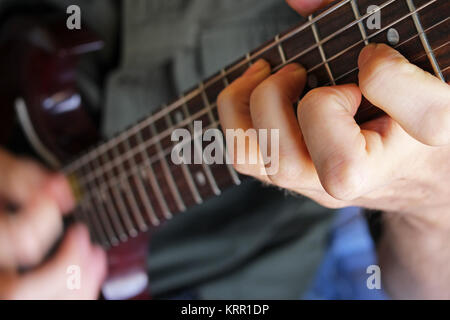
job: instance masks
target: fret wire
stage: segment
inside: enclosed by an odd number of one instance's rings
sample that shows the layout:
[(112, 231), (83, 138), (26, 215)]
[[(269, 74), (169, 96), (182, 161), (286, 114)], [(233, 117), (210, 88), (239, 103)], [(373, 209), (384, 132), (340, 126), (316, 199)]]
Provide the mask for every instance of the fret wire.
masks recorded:
[(88, 228), (90, 235), (91, 239), (93, 242), (102, 243), (102, 239), (101, 241), (100, 238), (97, 234), (97, 232), (94, 227), (88, 214), (84, 211), (80, 210), (79, 206), (78, 206), (73, 210), (74, 220), (80, 223), (84, 223)]
[(282, 46), (282, 44), (283, 43), (279, 42), (279, 35), (276, 35), (275, 37), (275, 41), (278, 42), (278, 51), (281, 58), (282, 64), (286, 64), (286, 56)]
[[(92, 205), (95, 203), (96, 211), (94, 208), (93, 212), (96, 213), (98, 212), (100, 215), (100, 219), (103, 223), (101, 224), (104, 226), (109, 242), (113, 245), (118, 245), (119, 241), (112, 226), (99, 195), (99, 189), (92, 185), (90, 181), (84, 182), (85, 178), (80, 176), (79, 182), (84, 186), (86, 190), (92, 190), (92, 192), (88, 192), (82, 199), (81, 202), (90, 198), (93, 200)], [(85, 171), (87, 168), (81, 165), (80, 169), (85, 176), (90, 176)], [(89, 187), (86, 189), (86, 185)]]
[[(394, 49), (398, 48), (408, 42), (418, 37), (417, 33), (416, 35), (413, 36), (396, 45), (393, 47)], [(450, 17), (445, 19), (426, 29), (425, 32), (429, 31), (450, 19)], [(336, 78), (336, 80), (339, 80), (343, 78), (349, 74), (359, 69), (356, 67), (351, 70)], [(449, 43), (449, 42), (446, 43), (432, 50), (436, 51), (438, 50)], [(410, 62), (413, 63), (421, 58), (425, 55), (420, 56), (416, 59)], [(387, 29), (392, 25), (389, 25), (384, 28)], [(377, 34), (373, 34), (370, 36), (374, 36)]]
[(95, 212), (89, 208), (85, 207), (89, 205), (90, 204), (86, 202), (80, 202), (80, 208), (82, 212), (87, 218), (92, 220), (93, 221), (94, 229), (96, 230), (96, 234), (98, 239), (103, 246), (107, 247), (111, 246), (110, 245), (108, 238), (105, 234), (102, 228), (99, 218)]
[[(239, 176), (234, 168), (234, 167), (231, 166), (232, 171), (233, 179), (234, 180), (236, 185), (240, 185), (241, 183)], [(222, 76), (222, 80), (225, 87), (226, 87), (229, 85), (229, 81), (226, 74), (224, 69), (222, 69), (221, 72)], [(227, 150), (225, 150), (225, 159), (227, 164), (231, 163), (230, 155), (229, 154)], [(213, 108), (212, 106), (211, 108)]]
[[(317, 27), (313, 22), (311, 26), (315, 40), (318, 46), (319, 52), (325, 67), (328, 75), (333, 85), (336, 85), (335, 80), (330, 67), (328, 63), (326, 62), (327, 60), (324, 50), (322, 46)], [(310, 22), (312, 19), (312, 15), (311, 14), (308, 18)]]
[(226, 88), (229, 84), (229, 83), (225, 69), (221, 69), (220, 73), (221, 73), (222, 80)]
[[(437, 0), (433, 0), (415, 10), (416, 13)], [(299, 56), (300, 56), (306, 52), (303, 52), (298, 55), (290, 59), (290, 60), (286, 62), (289, 63), (293, 60), (299, 58)], [(411, 13), (406, 16), (390, 24), (390, 26), (395, 24), (396, 23), (411, 15)], [(367, 37), (370, 38), (374, 36), (385, 29), (384, 27), (383, 29)], [(324, 64), (323, 63), (323, 62), (318, 65), (310, 69), (311, 70), (312, 70)], [(199, 112), (195, 115), (203, 114), (205, 113), (204, 110)], [(224, 70), (221, 72), (222, 76), (226, 75), (226, 71)], [(228, 80), (226, 78), (222, 78), (223, 82)], [(337, 57), (340, 55), (339, 53), (332, 57)], [(365, 19), (365, 15), (364, 17), (361, 17), (361, 19)], [(363, 41), (359, 41), (357, 44), (361, 43)], [(385, 5), (389, 4), (390, 2), (389, 3), (385, 3)], [(371, 15), (374, 12), (370, 12)], [(278, 68), (280, 67), (276, 67), (275, 70)], [(331, 60), (333, 59), (327, 59), (329, 60), (327, 61)], [(149, 142), (153, 142), (153, 140)], [(324, 41), (323, 39), (322, 42)]]
[[(434, 71), (436, 76), (440, 78), (441, 80), (445, 82), (445, 79), (439, 67), (438, 63), (432, 50), (427, 37), (424, 31), (418, 15), (416, 12), (412, 16), (414, 24), (416, 28), (420, 38), (421, 42), (429, 60)], [(412, 0), (406, 0), (406, 2), (411, 13), (416, 10), (415, 6)]]
[[(170, 169), (167, 159), (164, 154), (162, 146), (159, 139), (156, 144), (157, 153), (159, 156), (163, 168), (163, 172), (168, 184), (170, 190), (180, 211), (185, 211), (186, 207), (175, 182)], [(158, 133), (154, 123), (150, 123), (150, 127), (152, 134), (156, 136)]]
[[(380, 11), (391, 4), (397, 0), (389, 0), (377, 7), (377, 9), (370, 12), (362, 16), (358, 19), (348, 24), (342, 28), (322, 39), (317, 43), (304, 50), (292, 58), (288, 59), (287, 63), (290, 63), (311, 51), (321, 46), (325, 43), (332, 39), (336, 36), (347, 30), (376, 12)], [(438, 0), (430, 0), (430, 2), (420, 8), (425, 7)], [(283, 65), (279, 65), (272, 70), (276, 71), (283, 67)]]
[[(144, 170), (149, 168), (152, 164), (157, 162), (160, 161), (159, 156), (160, 155), (155, 155), (145, 159), (145, 164), (140, 166), (138, 165), (127, 172), (118, 178), (119, 179), (124, 179), (128, 178), (136, 173), (143, 172)], [(205, 128), (203, 128), (203, 132), (204, 132), (209, 129), (213, 128), (219, 124), (219, 122), (214, 122), (216, 123), (211, 124)], [(101, 183), (99, 189), (101, 190), (108, 187), (109, 186), (105, 183)], [(199, 135), (194, 135), (194, 137), (190, 140), (183, 143), (183, 145), (186, 143), (191, 143), (194, 139), (199, 137)], [(170, 154), (171, 153), (171, 149), (167, 149), (163, 152), (165, 156)], [(89, 199), (90, 195), (88, 194), (81, 200), (84, 201), (88, 199)], [(94, 189), (95, 192), (98, 189)], [(163, 199), (164, 203), (166, 202)], [(145, 171), (143, 174), (145, 175)], [(141, 151), (144, 152), (146, 151)], [(157, 184), (156, 180), (155, 181)]]
[[(148, 124), (161, 118), (167, 113), (181, 106), (181, 101), (177, 100), (166, 108), (159, 110), (154, 114), (143, 120), (121, 134), (117, 137), (123, 139), (135, 133), (139, 130), (147, 126)], [(344, 0), (320, 14), (307, 23), (302, 25), (285, 35), (279, 38), (279, 42), (285, 41), (294, 35), (310, 26), (317, 21), (346, 4), (352, 0)], [(375, 10), (366, 14), (358, 20), (351, 23), (342, 29), (332, 34), (324, 39), (320, 42), (321, 45), (329, 40), (367, 17), (378, 11), (380, 11), (385, 7), (397, 0), (388, 0)], [(257, 56), (257, 55), (270, 49), (279, 43), (275, 41), (250, 56), (251, 59)], [(198, 87), (190, 92), (184, 97), (187, 102), (199, 94)], [(242, 60), (224, 72), (229, 74), (242, 66), (244, 62)], [(205, 87), (207, 87), (213, 83), (220, 80), (220, 76), (216, 76), (206, 82)], [(95, 148), (102, 147), (100, 146), (95, 147), (80, 157), (80, 163), (87, 158), (87, 153), (93, 152)], [(318, 47), (317, 43), (301, 53), (304, 54)], [(433, 2), (437, 0), (432, 0)]]
[[(220, 189), (219, 189), (213, 176), (210, 168), (202, 161), (201, 165), (206, 175), (206, 177), (212, 190), (215, 195), (220, 195), (221, 193)], [(182, 109), (186, 118), (190, 118), (192, 117), (189, 112), (186, 102), (182, 105)], [(193, 141), (199, 137), (196, 136), (194, 128), (192, 124), (193, 121), (190, 121), (188, 124), (189, 127), (194, 136), (190, 141)], [(199, 150), (197, 144), (194, 143), (194, 150), (201, 159), (203, 159), (203, 155), (202, 150)]]
[[(366, 37), (369, 40), (382, 32), (386, 31), (389, 28), (393, 26), (423, 9), (438, 0), (431, 0), (431, 1), (417, 9), (413, 12), (409, 13), (395, 21), (391, 22), (390, 24)], [(329, 62), (337, 58), (363, 42), (363, 40), (356, 41), (357, 42), (329, 58), (328, 58), (326, 62)], [(303, 51), (289, 59), (286, 63), (290, 63), (297, 59), (299, 59), (302, 55), (307, 53)], [(311, 71), (315, 70), (324, 65), (324, 61), (307, 70), (307, 72), (311, 72)], [(276, 71), (284, 66), (279, 66), (273, 69)], [(435, 25), (437, 25), (447, 20), (446, 19)], [(339, 76), (334, 80), (338, 80)], [(394, 48), (399, 46), (397, 44)], [(427, 32), (430, 28), (425, 31)], [(417, 37), (418, 35), (414, 36)], [(431, 27), (432, 28), (435, 26)]]
[[(123, 227), (119, 218), (119, 214), (112, 204), (113, 199), (107, 188), (103, 193), (100, 193), (101, 198), (100, 198), (105, 205), (106, 206), (106, 210), (109, 214), (112, 220), (114, 227), (118, 234), (120, 241), (127, 241), (128, 237)], [(95, 169), (97, 167), (100, 165), (98, 159), (98, 155), (93, 155), (91, 165), (91, 169), (93, 165)], [(98, 177), (100, 181), (104, 181), (104, 177), (102, 175)], [(97, 182), (94, 178), (94, 183), (99, 187)]]
[[(137, 132), (136, 137), (139, 148), (142, 154), (144, 160), (147, 164), (146, 168), (148, 172), (142, 171), (140, 172), (147, 176), (160, 206), (164, 216), (167, 220), (172, 218), (172, 214), (168, 206), (155, 175), (152, 164), (154, 164), (150, 161), (147, 147), (142, 146), (144, 145), (142, 137), (141, 132)], [(157, 157), (159, 161), (159, 154)]]
[[(124, 226), (130, 237), (137, 237), (138, 233), (133, 224), (127, 212), (128, 212), (127, 208), (124, 202), (124, 200), (121, 194), (119, 187), (123, 187), (123, 186), (120, 180), (119, 183), (110, 187), (111, 190), (114, 195), (114, 199), (111, 199), (112, 201), (117, 200), (113, 203), (116, 203), (118, 207), (119, 213), (125, 225)], [(111, 162), (107, 152), (105, 152), (100, 156), (106, 163)], [(109, 170), (106, 174), (109, 180), (114, 178), (113, 172)], [(112, 148), (109, 149), (112, 150)]]
[[(252, 65), (251, 57), (250, 53), (247, 53), (245, 57), (246, 57), (247, 63), (250, 68)], [(201, 93), (203, 89), (200, 89), (200, 91)], [(204, 85), (202, 84), (201, 84), (202, 86)]]
[[(139, 130), (148, 125), (151, 121), (155, 121), (163, 117), (167, 113), (181, 106), (182, 102), (183, 101), (179, 100), (171, 104), (165, 109), (159, 110), (154, 114), (143, 120), (123, 133), (121, 136), (127, 137), (135, 133)], [(346, 4), (352, 0), (343, 0), (320, 14), (313, 19), (313, 23), (325, 17)], [(279, 38), (280, 42), (286, 41), (298, 33), (309, 27), (310, 23), (308, 22), (298, 27)], [(254, 53), (250, 57), (251, 59), (273, 48), (273, 47), (279, 43), (272, 43)], [(243, 66), (244, 62), (240, 61), (225, 71), (227, 75)], [(205, 82), (205, 87), (209, 87), (213, 83), (217, 82), (221, 79), (217, 76)], [(188, 101), (197, 95), (198, 93), (196, 89), (188, 93), (184, 98)], [(87, 157), (87, 153), (93, 152), (93, 150), (89, 150), (86, 154), (81, 155), (79, 159), (82, 163), (85, 157)]]
[[(136, 222), (138, 225), (140, 230), (144, 232), (148, 230), (148, 227), (144, 220), (140, 211), (137, 203), (137, 199), (135, 197), (134, 192), (131, 192), (132, 188), (130, 183), (128, 179), (123, 180), (125, 184), (124, 189), (125, 194), (131, 207), (131, 210)], [(111, 150), (112, 150), (113, 154), (113, 158), (119, 156), (119, 151), (117, 147), (118, 146), (113, 146)], [(122, 170), (122, 172), (125, 172), (126, 170), (123, 164), (124, 163), (120, 163), (119, 170)]]
[[(184, 176), (191, 192), (192, 196), (193, 196), (196, 203), (199, 204), (203, 203), (203, 200), (196, 186), (191, 173), (189, 169), (186, 164), (182, 161), (181, 168)], [(173, 127), (173, 123), (168, 113), (165, 118), (167, 126), (169, 127)]]
[[(369, 39), (375, 36), (386, 29), (404, 19), (412, 15), (412, 13), (410, 13), (398, 20), (393, 22), (384, 28), (372, 34), (368, 37)], [(362, 43), (362, 41), (358, 41), (357, 43), (344, 50), (340, 53), (339, 53), (328, 59), (328, 61), (333, 60), (333, 59), (338, 57), (342, 54), (346, 52), (355, 46), (361, 43)], [(196, 119), (198, 115), (199, 116), (203, 115), (207, 111), (205, 109), (200, 111), (190, 118)], [(434, 0), (430, 2), (415, 10), (417, 11), (421, 10), (432, 3), (436, 1), (437, 0)], [(321, 63), (309, 69), (308, 72), (310, 72), (316, 69), (324, 64), (324, 62)], [(152, 140), (146, 141), (149, 143), (145, 145), (147, 146), (151, 146), (154, 138), (150, 139)], [(180, 122), (180, 126), (186, 124), (186, 120), (181, 123)], [(299, 57), (297, 56), (294, 57), (290, 59), (296, 59)], [(164, 132), (159, 136), (161, 137), (165, 132)], [(107, 165), (107, 169), (111, 169), (108, 167)], [(289, 60), (288, 63), (290, 62)]]
[[(213, 114), (211, 105), (209, 100), (207, 96), (202, 83), (201, 82), (200, 87), (202, 94), (203, 101), (206, 106), (208, 110), (208, 115), (211, 123), (216, 123), (216, 119), (215, 119)], [(232, 166), (231, 166), (229, 161), (227, 161), (227, 158), (225, 158), (225, 163), (227, 167), (227, 169), (232, 179), (234, 184), (239, 185), (241, 182), (236, 172)], [(227, 153), (228, 154), (227, 150), (224, 150), (222, 147), (221, 153), (222, 151), (222, 155), (226, 157)], [(219, 125), (216, 125), (214, 128), (219, 129)]]
[[(363, 40), (364, 40), (364, 44), (368, 46), (369, 42), (367, 38), (367, 35), (364, 24), (362, 21), (359, 21), (358, 24), (359, 29)], [(356, 0), (351, 0), (351, 4), (352, 10), (356, 19), (359, 20), (361, 16), (359, 10)]]
[[(148, 195), (147, 194), (140, 175), (138, 173), (141, 171), (136, 170), (136, 172), (132, 173), (133, 178), (138, 188), (138, 193), (147, 213), (147, 215), (151, 223), (155, 226), (159, 225), (160, 222), (155, 212)], [(139, 166), (135, 163), (134, 157), (130, 157), (130, 161), (132, 169), (135, 169)], [(130, 144), (128, 139), (124, 140), (126, 149), (130, 150)], [(126, 179), (130, 178), (127, 175)]]

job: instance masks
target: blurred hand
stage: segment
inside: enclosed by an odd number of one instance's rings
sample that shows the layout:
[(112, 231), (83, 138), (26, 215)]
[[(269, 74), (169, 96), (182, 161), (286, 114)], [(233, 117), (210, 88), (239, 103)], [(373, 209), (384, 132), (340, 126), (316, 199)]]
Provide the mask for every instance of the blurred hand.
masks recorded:
[[(297, 111), (298, 121), (292, 106), (302, 92), (306, 79), (306, 72), (300, 65), (290, 64), (271, 76), (269, 64), (262, 60), (258, 61), (243, 75), (221, 93), (218, 100), (219, 115), (223, 129), (280, 129), (279, 170), (273, 175), (263, 174), (265, 165), (236, 165), (236, 169), (241, 173), (253, 176), (271, 184), (302, 194), (328, 207), (338, 208), (356, 205), (371, 208), (419, 215), (436, 224), (450, 228), (449, 214), (450, 209), (450, 87), (436, 78), (408, 62), (400, 53), (385, 45), (371, 44), (362, 50), (359, 59), (359, 87), (355, 84), (318, 88), (311, 91), (300, 101)], [(354, 119), (363, 94), (371, 103), (385, 111), (389, 115), (358, 126)], [(301, 13), (307, 13), (331, 1), (288, 0), (288, 4)]]
[[(0, 299), (93, 299), (98, 297), (99, 289), (106, 272), (106, 262), (105, 253), (98, 247), (94, 246), (90, 243), (88, 230), (82, 225), (73, 226), (69, 229), (57, 251), (49, 260), (43, 263), (43, 259), (62, 232), (62, 215), (70, 211), (74, 205), (74, 200), (67, 182), (63, 176), (49, 173), (38, 165), (28, 160), (20, 159), (14, 157), (0, 149)], [(67, 284), (70, 275), (67, 271), (68, 267), (73, 265), (78, 266), (81, 273), (80, 289), (70, 290)], [(29, 272), (19, 273), (18, 268), (28, 268)]]

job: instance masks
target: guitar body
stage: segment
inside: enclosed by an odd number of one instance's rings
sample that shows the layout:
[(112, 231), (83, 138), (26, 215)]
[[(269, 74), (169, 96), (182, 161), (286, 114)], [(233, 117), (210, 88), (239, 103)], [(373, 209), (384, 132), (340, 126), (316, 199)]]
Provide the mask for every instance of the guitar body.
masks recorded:
[[(100, 137), (95, 121), (86, 107), (83, 95), (76, 83), (76, 69), (79, 54), (100, 49), (103, 42), (87, 30), (77, 31), (75, 39), (69, 30), (56, 26), (65, 25), (65, 17), (51, 15), (37, 19), (30, 17), (15, 17), (3, 25), (0, 41), (0, 102), (2, 106), (2, 116), (0, 120), (0, 144), (6, 144), (15, 128), (17, 117), (21, 127), (32, 146), (47, 164), (55, 169), (75, 155), (97, 143)], [(108, 276), (103, 289), (103, 296), (107, 299), (148, 299), (147, 258), (150, 235), (149, 231), (107, 250), (109, 269)]]

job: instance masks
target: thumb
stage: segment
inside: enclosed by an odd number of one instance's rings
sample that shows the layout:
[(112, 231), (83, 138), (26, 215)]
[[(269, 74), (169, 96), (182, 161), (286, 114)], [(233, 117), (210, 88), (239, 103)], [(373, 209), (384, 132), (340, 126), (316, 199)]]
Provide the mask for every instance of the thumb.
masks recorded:
[(77, 225), (69, 229), (62, 243), (55, 256), (45, 264), (34, 271), (22, 276), (18, 276), (12, 282), (11, 299), (40, 299), (44, 300), (51, 299), (97, 299), (101, 285), (106, 275), (106, 255), (102, 249), (91, 244), (88, 231), (84, 225)]
[(335, 0), (286, 0), (289, 6), (297, 12), (303, 16), (306, 16), (323, 7), (333, 2)]

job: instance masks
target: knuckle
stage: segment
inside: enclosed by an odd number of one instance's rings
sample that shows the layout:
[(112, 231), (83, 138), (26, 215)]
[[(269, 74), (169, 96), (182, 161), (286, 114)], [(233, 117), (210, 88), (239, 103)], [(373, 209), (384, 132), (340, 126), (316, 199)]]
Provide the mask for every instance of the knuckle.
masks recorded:
[(330, 87), (319, 87), (321, 88), (316, 88), (309, 91), (302, 99), (299, 104), (297, 109), (297, 113), (299, 118), (303, 117), (305, 113), (311, 108), (318, 105), (326, 105), (330, 102), (332, 102), (338, 97), (339, 93), (338, 91)]
[(397, 52), (389, 50), (382, 53), (373, 55), (359, 73), (359, 85), (361, 90), (364, 95), (370, 97), (379, 93), (386, 85), (386, 83), (393, 83), (397, 81), (396, 79), (403, 79), (411, 77), (415, 73), (417, 72), (417, 68)]
[(360, 166), (356, 165), (354, 161), (346, 159), (345, 157), (333, 157), (325, 161), (321, 174), (321, 181), (325, 190), (335, 199), (343, 201), (352, 201), (359, 197), (362, 188), (363, 180), (363, 173), (360, 169)]

